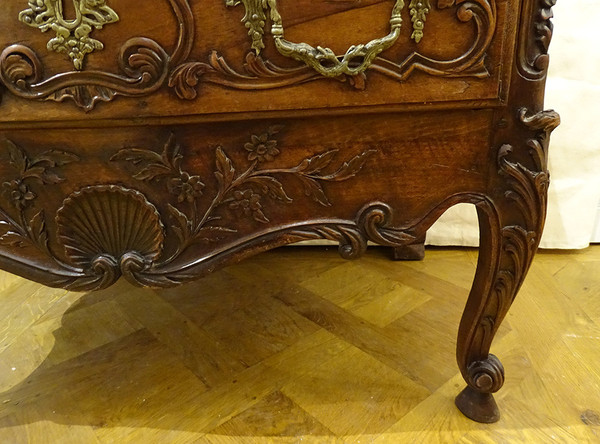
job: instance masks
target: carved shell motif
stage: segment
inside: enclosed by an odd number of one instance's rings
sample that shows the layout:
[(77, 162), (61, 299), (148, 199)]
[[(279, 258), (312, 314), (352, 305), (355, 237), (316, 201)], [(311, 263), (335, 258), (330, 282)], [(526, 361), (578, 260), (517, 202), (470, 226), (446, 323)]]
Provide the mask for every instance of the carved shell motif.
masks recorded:
[(65, 199), (62, 207), (58, 210), (56, 218), (58, 229), (58, 237), (64, 248), (66, 257), (75, 265), (89, 268), (99, 256), (109, 256), (117, 264), (127, 253), (135, 253), (148, 264), (157, 258), (162, 250), (164, 238), (164, 230), (158, 211), (140, 192), (114, 185), (99, 185), (87, 187), (75, 192)]

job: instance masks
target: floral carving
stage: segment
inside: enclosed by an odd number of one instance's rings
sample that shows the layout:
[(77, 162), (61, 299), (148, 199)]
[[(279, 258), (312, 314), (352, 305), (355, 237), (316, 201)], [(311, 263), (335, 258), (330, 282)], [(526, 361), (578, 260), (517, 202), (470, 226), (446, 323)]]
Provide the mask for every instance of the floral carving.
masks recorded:
[(57, 168), (80, 159), (75, 155), (64, 151), (52, 150), (46, 151), (35, 157), (28, 156), (20, 147), (10, 140), (5, 139), (0, 143), (2, 150), (8, 153), (10, 165), (17, 171), (17, 177), (2, 184), (2, 194), (4, 198), (14, 208), (12, 213), (0, 207), (0, 225), (5, 229), (0, 237), (0, 246), (24, 247), (26, 245), (32, 245), (48, 254), (48, 236), (46, 228), (45, 216), (43, 210), (37, 212), (31, 211), (38, 196), (31, 188), (35, 185), (51, 185), (59, 183), (65, 179), (57, 173)]
[(179, 176), (171, 179), (168, 183), (169, 192), (178, 196), (177, 199), (179, 203), (186, 201), (191, 203), (198, 197), (202, 195), (202, 191), (205, 186), (201, 181), (200, 176), (191, 176), (185, 172), (181, 172)]
[(272, 161), (280, 152), (277, 148), (277, 140), (271, 137), (277, 132), (274, 128), (271, 128), (261, 135), (252, 135), (251, 141), (245, 144), (244, 148), (249, 152), (248, 159), (250, 161), (258, 160), (259, 162)]
[(268, 168), (264, 165), (280, 154), (276, 137), (282, 127), (272, 126), (263, 133), (251, 136), (249, 141), (243, 145), (250, 165), (239, 171), (221, 146), (215, 150), (215, 176), (218, 188), (212, 192), (212, 199), (202, 197), (210, 193), (206, 188), (205, 181), (200, 176), (182, 170), (183, 155), (172, 134), (166, 142), (161, 153), (141, 148), (126, 148), (114, 155), (110, 160), (131, 162), (136, 168), (133, 178), (143, 181), (165, 180), (168, 191), (175, 196), (178, 204), (187, 203), (190, 211), (169, 204), (169, 210), (175, 222), (174, 230), (180, 242), (175, 257), (196, 241), (218, 241), (222, 235), (236, 232), (235, 227), (216, 224), (222, 218), (216, 214), (218, 209), (227, 208), (237, 217), (247, 217), (257, 222), (266, 224), (270, 221), (265, 212), (264, 199), (288, 204), (293, 202), (285, 190), (284, 185), (276, 176), (292, 176), (302, 184), (306, 195), (321, 205), (331, 206), (321, 183), (345, 181), (355, 176), (363, 167), (366, 161), (375, 151), (368, 150), (344, 163), (332, 172), (324, 172), (332, 163), (337, 151), (332, 150), (306, 158), (292, 168)]
[(66, 53), (73, 62), (75, 69), (82, 70), (85, 56), (93, 51), (103, 49), (104, 45), (99, 41), (89, 36), (93, 29), (101, 29), (104, 25), (117, 22), (119, 18), (115, 11), (108, 7), (105, 0), (73, 0), (76, 16), (73, 20), (66, 19), (63, 15), (63, 0), (29, 0), (29, 8), (19, 13), (19, 20), (32, 27), (37, 28), (44, 32), (51, 30), (56, 33), (56, 37), (52, 38), (47, 45), (47, 49), (60, 53)]
[(229, 205), (229, 209), (238, 210), (247, 216), (251, 215), (257, 222), (268, 223), (269, 221), (264, 214), (262, 210), (261, 199), (261, 195), (256, 193), (251, 189), (247, 189), (243, 191), (237, 190), (233, 192), (233, 197)]

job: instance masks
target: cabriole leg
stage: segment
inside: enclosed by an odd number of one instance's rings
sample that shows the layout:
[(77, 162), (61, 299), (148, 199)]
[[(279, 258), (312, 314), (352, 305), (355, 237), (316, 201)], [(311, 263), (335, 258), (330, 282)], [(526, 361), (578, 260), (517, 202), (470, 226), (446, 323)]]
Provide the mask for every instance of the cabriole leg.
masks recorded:
[(558, 115), (552, 111), (530, 114), (523, 108), (519, 113), (519, 119), (526, 132), (525, 143), (513, 147), (507, 144), (501, 146), (498, 152), (498, 174), (491, 179), (490, 190), (494, 190), (477, 205), (480, 231), (480, 252), (474, 281), (459, 328), (457, 347), (457, 361), (462, 374), (468, 385), (456, 398), (456, 405), (468, 417), (476, 421), (487, 423), (498, 421), (500, 415), (492, 394), (500, 389), (504, 382), (504, 369), (498, 358), (489, 353), (492, 340), (514, 299), (528, 271), (539, 242), (544, 225), (549, 177), (546, 167), (546, 153), (549, 134), (560, 122)]

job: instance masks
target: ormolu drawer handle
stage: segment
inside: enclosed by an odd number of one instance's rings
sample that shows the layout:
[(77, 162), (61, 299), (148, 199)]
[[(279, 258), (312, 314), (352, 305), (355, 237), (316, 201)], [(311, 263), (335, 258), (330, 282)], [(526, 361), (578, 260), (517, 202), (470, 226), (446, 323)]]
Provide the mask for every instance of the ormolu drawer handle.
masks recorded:
[(404, 0), (395, 0), (390, 21), (391, 28), (389, 34), (385, 37), (373, 40), (365, 44), (351, 46), (343, 56), (338, 56), (330, 49), (319, 46), (315, 48), (305, 43), (294, 43), (284, 39), (284, 31), (281, 17), (277, 9), (276, 0), (267, 0), (271, 13), (272, 27), (271, 31), (277, 48), (282, 55), (301, 61), (326, 77), (336, 77), (343, 74), (352, 75), (357, 75), (368, 69), (377, 55), (393, 45), (399, 36), (402, 22), (401, 11), (404, 6)]

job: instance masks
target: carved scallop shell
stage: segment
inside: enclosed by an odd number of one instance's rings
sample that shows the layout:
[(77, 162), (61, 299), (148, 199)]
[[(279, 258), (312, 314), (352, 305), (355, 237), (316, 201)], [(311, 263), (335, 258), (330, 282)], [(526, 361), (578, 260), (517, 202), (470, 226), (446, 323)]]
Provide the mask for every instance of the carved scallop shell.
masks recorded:
[(99, 185), (87, 187), (73, 193), (65, 199), (56, 216), (58, 239), (63, 244), (66, 257), (74, 264), (81, 266), (90, 266), (95, 258), (101, 255), (113, 257), (117, 262), (130, 251), (140, 255), (149, 263), (156, 259), (162, 250), (164, 238), (164, 231), (158, 211), (140, 192), (115, 185)]

